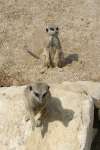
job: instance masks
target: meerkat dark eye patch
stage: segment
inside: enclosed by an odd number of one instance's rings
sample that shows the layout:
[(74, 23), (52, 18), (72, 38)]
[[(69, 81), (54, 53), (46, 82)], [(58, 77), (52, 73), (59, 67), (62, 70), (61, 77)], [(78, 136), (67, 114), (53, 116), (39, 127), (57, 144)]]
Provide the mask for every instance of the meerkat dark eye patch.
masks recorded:
[(57, 26), (56, 28), (57, 32), (59, 29)]
[(36, 97), (39, 97), (39, 93), (35, 92), (34, 93)]
[(54, 31), (54, 28), (50, 28), (51, 31)]
[(46, 28), (46, 32), (48, 32), (48, 28)]
[(43, 95), (44, 98), (47, 94), (47, 93), (46, 91)]
[(29, 86), (29, 90), (32, 91), (32, 86)]

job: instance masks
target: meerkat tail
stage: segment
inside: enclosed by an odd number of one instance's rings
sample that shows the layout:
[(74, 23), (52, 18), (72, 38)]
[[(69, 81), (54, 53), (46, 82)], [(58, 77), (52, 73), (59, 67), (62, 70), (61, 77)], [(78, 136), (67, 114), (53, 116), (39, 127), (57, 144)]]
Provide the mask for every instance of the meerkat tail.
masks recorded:
[(26, 50), (30, 55), (37, 59), (40, 59), (40, 57), (35, 54), (31, 51), (30, 50)]

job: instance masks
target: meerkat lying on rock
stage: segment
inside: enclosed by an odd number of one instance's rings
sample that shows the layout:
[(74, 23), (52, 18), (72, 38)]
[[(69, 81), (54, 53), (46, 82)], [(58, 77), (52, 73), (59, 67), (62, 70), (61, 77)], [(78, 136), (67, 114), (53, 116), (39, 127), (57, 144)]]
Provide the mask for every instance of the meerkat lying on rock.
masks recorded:
[(62, 63), (64, 58), (64, 55), (62, 49), (60, 40), (58, 36), (59, 32), (59, 28), (57, 26), (53, 25), (49, 25), (46, 29), (46, 33), (47, 32), (49, 36), (49, 40), (47, 46), (45, 47), (41, 57), (38, 56), (29, 50), (27, 50), (27, 52), (37, 59), (41, 59), (43, 66), (48, 67), (46, 68), (53, 67), (62, 67)]

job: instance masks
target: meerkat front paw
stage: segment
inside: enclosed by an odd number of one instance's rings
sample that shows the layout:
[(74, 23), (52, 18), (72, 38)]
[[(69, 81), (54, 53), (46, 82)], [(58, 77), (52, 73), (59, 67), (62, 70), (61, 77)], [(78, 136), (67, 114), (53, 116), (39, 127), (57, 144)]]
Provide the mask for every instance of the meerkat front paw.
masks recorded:
[(38, 127), (42, 126), (42, 120), (40, 119), (39, 118), (36, 122), (36, 127)]
[(30, 120), (30, 118), (28, 114), (25, 115), (25, 120), (26, 122)]
[(32, 131), (34, 131), (36, 126), (36, 124), (34, 122), (32, 125)]

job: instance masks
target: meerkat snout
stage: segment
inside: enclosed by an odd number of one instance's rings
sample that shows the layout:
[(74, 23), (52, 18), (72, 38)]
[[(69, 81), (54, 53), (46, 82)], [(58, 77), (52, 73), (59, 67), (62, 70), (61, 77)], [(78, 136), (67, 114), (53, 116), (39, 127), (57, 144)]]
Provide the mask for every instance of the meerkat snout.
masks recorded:
[(36, 99), (38, 104), (44, 104), (46, 100), (46, 98), (48, 94), (48, 90), (46, 91), (45, 91), (42, 93), (40, 93), (36, 91), (33, 92), (33, 94)]
[[(36, 101), (38, 104), (42, 104), (45, 103), (46, 99), (47, 95), (48, 97), (49, 87), (50, 89), (49, 85), (45, 84), (44, 88), (43, 86), (42, 88), (43, 85), (41, 83), (37, 83), (37, 89), (35, 86), (35, 88), (31, 85), (28, 86), (30, 92), (33, 97), (35, 97)], [(39, 91), (39, 87), (40, 85), (41, 89)], [(43, 89), (43, 90), (42, 91), (42, 89)]]
[(54, 28), (50, 28), (51, 31), (54, 31)]

